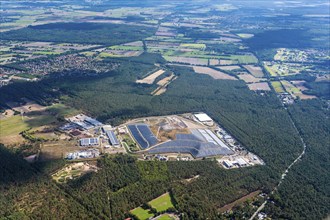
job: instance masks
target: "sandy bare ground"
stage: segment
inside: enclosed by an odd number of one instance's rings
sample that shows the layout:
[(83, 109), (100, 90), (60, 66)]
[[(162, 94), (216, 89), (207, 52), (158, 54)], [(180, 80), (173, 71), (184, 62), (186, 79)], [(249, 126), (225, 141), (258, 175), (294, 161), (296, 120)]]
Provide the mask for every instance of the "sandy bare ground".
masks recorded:
[(247, 83), (252, 83), (261, 82), (259, 81), (263, 79), (260, 78), (257, 78), (254, 76), (250, 74), (245, 73), (243, 74), (238, 75), (239, 78)]
[(163, 79), (157, 82), (157, 85), (163, 86), (171, 80), (174, 76), (173, 72), (170, 76), (166, 77)]
[(240, 66), (236, 65), (233, 65), (229, 66), (217, 66), (217, 68), (219, 68), (223, 70), (232, 71), (233, 70), (240, 69)]
[(173, 81), (177, 78), (173, 73), (170, 76), (166, 77), (158, 82), (157, 81), (157, 85), (159, 85), (159, 86), (156, 90), (151, 93), (154, 95), (160, 95), (166, 92), (167, 88), (166, 87)]
[(252, 90), (256, 91), (259, 90), (269, 91), (271, 90), (267, 82), (260, 82), (258, 83), (248, 84), (249, 89)]
[(163, 74), (166, 71), (162, 70), (159, 70), (146, 77), (144, 79), (138, 80), (135, 82), (138, 83), (153, 84), (156, 78)]
[(243, 67), (249, 71), (250, 73), (256, 77), (263, 77), (264, 75), (263, 71), (262, 70), (259, 66), (249, 65), (244, 65)]
[(196, 73), (202, 74), (206, 74), (214, 78), (214, 79), (218, 79), (233, 80), (237, 80), (236, 78), (220, 71), (215, 70), (208, 67), (204, 67), (194, 66), (193, 68)]

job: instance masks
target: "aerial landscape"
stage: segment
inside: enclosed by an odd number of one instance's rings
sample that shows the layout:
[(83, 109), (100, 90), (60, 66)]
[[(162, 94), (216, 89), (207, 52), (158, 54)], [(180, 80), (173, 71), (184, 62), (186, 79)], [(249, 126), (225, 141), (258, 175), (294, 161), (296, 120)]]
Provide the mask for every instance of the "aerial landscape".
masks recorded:
[(299, 1), (239, 0), (228, 1), (206, 0), (55, 0), (2, 0), (0, 7), (0, 220), (53, 219), (172, 220), (218, 219), (225, 220), (265, 220), (276, 219), (309, 220), (330, 219), (330, 5), (329, 0)]

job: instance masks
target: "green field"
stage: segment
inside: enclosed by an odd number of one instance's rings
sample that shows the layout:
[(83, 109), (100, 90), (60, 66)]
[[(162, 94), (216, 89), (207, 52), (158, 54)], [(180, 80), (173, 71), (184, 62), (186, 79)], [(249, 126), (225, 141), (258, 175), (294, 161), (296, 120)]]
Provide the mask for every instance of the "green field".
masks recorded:
[(292, 94), (300, 94), (301, 92), (299, 89), (289, 82), (288, 81), (282, 80), (281, 82), (284, 87), (285, 87), (286, 91), (287, 91)]
[(159, 212), (165, 211), (170, 208), (174, 208), (173, 204), (172, 203), (171, 198), (169, 194), (170, 193), (167, 193), (149, 202), (149, 204)]
[(0, 132), (2, 137), (9, 135), (16, 134), (17, 134), (29, 128), (28, 124), (24, 121), (20, 115), (16, 115), (5, 119), (1, 119), (0, 122)]
[(130, 211), (130, 213), (131, 213), (136, 216), (139, 220), (145, 220), (149, 219), (149, 218), (154, 216), (154, 214), (149, 211), (151, 210), (146, 210), (140, 207), (136, 208)]
[(118, 45), (114, 46), (108, 47), (109, 49), (116, 50), (120, 50), (135, 51), (142, 51), (143, 49), (143, 47), (139, 46), (131, 46), (121, 45)]
[(165, 215), (161, 215), (161, 216), (156, 219), (158, 220), (171, 220), (175, 219), (171, 217), (167, 214), (163, 214)]
[(264, 67), (268, 72), (271, 76), (277, 76), (277, 73), (272, 69), (274, 68), (270, 68), (272, 67), (267, 65), (268, 64), (264, 64)]
[(282, 84), (278, 81), (275, 81), (271, 82), (271, 83), (276, 92), (279, 93), (285, 92), (282, 86)]
[(196, 49), (200, 49), (202, 50), (206, 48), (206, 45), (205, 44), (195, 43), (183, 43), (179, 45), (181, 46), (179, 47), (188, 48)]

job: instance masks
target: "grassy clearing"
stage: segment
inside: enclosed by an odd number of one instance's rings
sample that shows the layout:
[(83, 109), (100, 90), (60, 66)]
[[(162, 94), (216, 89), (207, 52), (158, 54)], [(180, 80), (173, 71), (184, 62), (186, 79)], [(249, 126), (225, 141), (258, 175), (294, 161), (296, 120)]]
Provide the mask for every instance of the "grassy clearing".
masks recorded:
[(25, 120), (22, 120), (22, 118), (20, 115), (16, 115), (9, 118), (3, 119), (0, 120), (0, 131), (1, 135), (0, 139), (1, 141), (1, 138), (7, 136), (7, 135), (18, 134), (23, 131), (28, 129), (29, 127)]
[(136, 216), (139, 220), (145, 220), (149, 219), (149, 218), (154, 216), (153, 213), (150, 212), (150, 210), (146, 210), (140, 207), (136, 208), (130, 211), (130, 213), (131, 213)]
[(166, 193), (161, 196), (149, 202), (149, 204), (159, 212), (165, 211), (170, 208), (174, 208), (173, 204), (172, 203), (171, 198), (169, 194), (170, 193)]
[(173, 218), (167, 214), (165, 214), (160, 216), (156, 219), (159, 220), (171, 220), (175, 219)]

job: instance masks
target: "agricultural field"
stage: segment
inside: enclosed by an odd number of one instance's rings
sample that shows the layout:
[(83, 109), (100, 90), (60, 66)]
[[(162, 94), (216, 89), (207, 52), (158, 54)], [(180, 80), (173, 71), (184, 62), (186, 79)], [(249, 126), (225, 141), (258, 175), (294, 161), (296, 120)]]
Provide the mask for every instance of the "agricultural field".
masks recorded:
[(267, 82), (260, 82), (256, 83), (248, 84), (248, 86), (250, 90), (259, 91), (259, 90), (264, 91), (270, 91), (271, 89), (268, 84)]
[(177, 56), (163, 56), (167, 61), (175, 63), (179, 63), (193, 65), (200, 65), (204, 66), (208, 65), (208, 59), (200, 58), (183, 57)]
[(215, 79), (230, 80), (237, 80), (236, 78), (232, 76), (227, 74), (220, 71), (218, 71), (208, 67), (204, 67), (194, 66), (193, 68), (196, 73), (209, 75), (210, 76)]
[(238, 75), (239, 78), (247, 83), (254, 83), (262, 81), (266, 80), (263, 78), (257, 78), (254, 76), (250, 74), (246, 73), (242, 73)]
[(183, 48), (187, 48), (194, 49), (203, 50), (207, 47), (206, 46), (205, 44), (195, 43), (183, 43), (179, 45), (181, 46), (179, 47)]
[(309, 90), (301, 84), (301, 82), (294, 81), (290, 81), (282, 80), (281, 82), (284, 87), (286, 91), (295, 97), (300, 97), (300, 99), (311, 99), (316, 98), (316, 96), (303, 94), (302, 91), (304, 91)]
[(227, 71), (229, 71), (241, 69), (241, 67), (236, 65), (231, 65), (233, 66), (216, 66), (217, 68)]
[(251, 65), (243, 65), (244, 68), (249, 71), (249, 74), (250, 72), (253, 76), (258, 77), (264, 77), (264, 74), (261, 68), (262, 67)]
[(61, 117), (72, 114), (77, 112), (76, 110), (67, 107), (61, 104), (57, 104), (52, 106), (46, 107), (40, 106), (31, 102), (24, 105), (12, 107), (15, 112), (24, 112), (23, 117), (21, 114), (13, 115), (8, 115), (0, 119), (0, 129), (1, 133), (0, 138), (0, 142), (7, 144), (23, 143), (24, 139), (21, 134), (21, 132), (29, 130), (29, 133), (33, 133), (32, 137), (41, 138), (47, 140), (49, 139), (60, 138), (52, 132), (44, 132), (44, 130), (49, 130), (50, 127), (53, 127), (60, 122), (58, 122), (57, 117)]
[(272, 81), (271, 84), (274, 89), (277, 93), (281, 93), (285, 92), (285, 91), (280, 81)]

